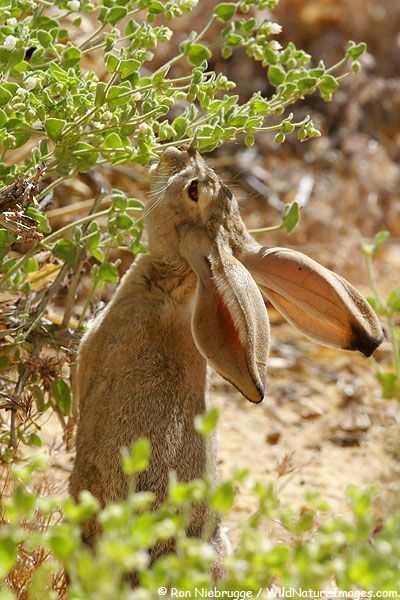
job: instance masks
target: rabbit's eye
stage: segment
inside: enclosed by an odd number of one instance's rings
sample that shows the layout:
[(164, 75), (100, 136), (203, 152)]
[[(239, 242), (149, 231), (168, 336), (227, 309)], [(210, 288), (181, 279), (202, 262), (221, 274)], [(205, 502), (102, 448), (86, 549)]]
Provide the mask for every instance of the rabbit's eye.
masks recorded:
[(198, 180), (193, 180), (190, 184), (188, 190), (188, 194), (191, 200), (197, 202), (198, 200)]

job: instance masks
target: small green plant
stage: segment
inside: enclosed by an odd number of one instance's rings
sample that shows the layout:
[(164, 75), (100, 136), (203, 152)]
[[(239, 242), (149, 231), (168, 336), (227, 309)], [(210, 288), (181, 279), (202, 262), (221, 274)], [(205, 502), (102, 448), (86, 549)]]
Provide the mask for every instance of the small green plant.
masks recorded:
[(389, 236), (389, 231), (381, 231), (376, 234), (372, 244), (362, 243), (362, 247), (366, 262), (369, 280), (373, 295), (369, 300), (371, 305), (377, 313), (385, 320), (389, 334), (391, 349), (391, 355), (392, 363), (389, 369), (382, 369), (377, 362), (373, 360), (376, 373), (376, 378), (381, 386), (384, 398), (395, 398), (400, 401), (400, 328), (397, 322), (400, 314), (400, 287), (397, 287), (390, 291), (386, 298), (383, 298), (379, 291), (374, 271), (373, 259), (378, 253)]
[[(130, 492), (127, 498), (111, 504), (101, 510), (96, 500), (88, 493), (83, 493), (78, 504), (70, 498), (40, 497), (35, 493), (34, 480), (35, 473), (46, 468), (48, 462), (41, 456), (33, 457), (27, 464), (13, 467), (12, 472), (15, 488), (13, 496), (1, 501), (0, 566), (0, 592), (8, 592), (7, 598), (15, 598), (14, 593), (28, 594), (30, 598), (53, 599), (56, 588), (60, 597), (74, 599), (152, 599), (158, 596), (158, 590), (174, 589), (195, 593), (195, 589), (249, 592), (260, 598), (267, 598), (267, 589), (273, 585), (308, 590), (324, 590), (334, 582), (340, 590), (372, 592), (398, 589), (400, 568), (399, 513), (382, 523), (370, 512), (374, 490), (359, 491), (350, 486), (347, 493), (352, 512), (349, 517), (327, 517), (328, 506), (317, 494), (308, 492), (301, 511), (280, 508), (276, 484), (264, 485), (251, 479), (247, 471), (240, 470), (214, 488), (206, 478), (186, 484), (178, 482), (171, 473), (168, 497), (158, 511), (149, 513), (148, 509), (154, 499), (152, 493), (135, 491), (135, 475), (147, 468), (150, 450), (147, 440), (139, 439), (122, 457), (124, 468), (130, 479)], [(225, 580), (215, 583), (210, 576), (210, 569), (216, 554), (209, 542), (207, 528), (202, 539), (187, 537), (186, 530), (193, 507), (197, 502), (206, 502), (210, 508), (210, 523), (214, 510), (228, 515), (233, 507), (236, 491), (240, 485), (253, 495), (256, 508), (253, 514), (240, 524), (239, 538), (234, 552), (224, 560)], [(104, 531), (93, 553), (80, 541), (79, 523), (95, 515), (99, 520)], [(153, 565), (149, 564), (148, 550), (156, 543), (171, 538), (175, 540), (176, 553), (159, 558)], [(206, 436), (215, 428), (218, 415), (215, 410), (198, 418), (195, 426)], [(273, 523), (280, 523), (286, 542), (272, 542), (268, 533)], [(31, 566), (22, 588), (16, 589), (18, 569), (25, 569), (27, 563)], [(139, 588), (132, 592), (125, 577), (133, 572), (137, 573)], [(66, 591), (63, 569), (67, 570), (70, 583)], [(65, 518), (58, 520), (61, 512)]]

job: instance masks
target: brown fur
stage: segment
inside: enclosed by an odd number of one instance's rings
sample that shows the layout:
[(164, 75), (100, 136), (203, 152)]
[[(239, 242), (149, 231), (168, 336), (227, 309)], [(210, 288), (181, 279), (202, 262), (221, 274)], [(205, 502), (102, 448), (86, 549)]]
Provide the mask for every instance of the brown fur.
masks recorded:
[[(146, 224), (150, 253), (137, 259), (123, 279), (114, 297), (83, 338), (78, 354), (77, 389), (80, 411), (75, 462), (70, 483), (71, 495), (77, 499), (82, 490), (88, 490), (103, 504), (126, 497), (128, 488), (121, 464), (121, 448), (130, 446), (140, 436), (148, 437), (152, 446), (151, 462), (147, 470), (138, 476), (137, 489), (155, 492), (157, 507), (166, 497), (169, 470), (175, 470), (179, 481), (186, 482), (203, 477), (206, 471), (217, 481), (214, 441), (208, 447), (193, 426), (193, 418), (208, 408), (208, 362), (254, 403), (263, 399), (265, 384), (265, 369), (268, 353), (268, 320), (261, 294), (249, 272), (253, 273), (265, 296), (271, 294), (278, 308), (282, 305), (294, 323), (310, 334), (312, 320), (322, 302), (313, 298), (321, 288), (333, 315), (325, 330), (322, 342), (362, 348), (367, 336), (374, 347), (380, 343), (381, 331), (374, 315), (360, 295), (349, 294), (350, 284), (326, 274), (324, 269), (309, 259), (305, 263), (307, 273), (293, 267), (294, 261), (304, 262), (304, 255), (279, 253), (271, 254), (261, 249), (248, 234), (231, 193), (198, 153), (188, 149), (168, 148), (152, 174), (152, 191), (147, 209)], [(201, 537), (208, 517), (205, 506), (196, 506), (188, 534)], [(211, 540), (220, 559), (226, 551), (218, 519)], [(92, 546), (99, 532), (96, 520), (83, 524), (83, 537)], [(198, 200), (188, 197), (188, 183), (198, 179)], [(152, 558), (174, 549), (171, 542), (153, 549)], [(274, 277), (279, 296), (267, 287), (269, 274)], [(299, 308), (292, 288), (306, 295)]]

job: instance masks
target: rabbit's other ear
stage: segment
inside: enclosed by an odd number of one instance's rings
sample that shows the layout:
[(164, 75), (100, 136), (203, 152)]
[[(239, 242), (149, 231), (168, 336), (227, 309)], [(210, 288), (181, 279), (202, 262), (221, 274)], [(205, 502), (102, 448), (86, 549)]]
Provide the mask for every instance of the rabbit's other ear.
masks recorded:
[(300, 252), (283, 248), (273, 248), (269, 249), (259, 246), (250, 249), (242, 255), (241, 261), (252, 274), (263, 294), (284, 317), (309, 337), (327, 345), (350, 350), (358, 350), (369, 357), (382, 341), (383, 335), (381, 326), (374, 312), (368, 303), (356, 289), (347, 281)]
[(197, 250), (192, 250), (188, 259), (198, 278), (194, 309), (192, 319), (192, 332), (197, 348), (215, 370), (238, 389), (250, 401), (256, 403), (261, 402), (265, 392), (266, 365), (269, 347), (269, 325), (267, 313), (261, 293), (250, 274), (228, 250), (215, 249), (205, 254)]

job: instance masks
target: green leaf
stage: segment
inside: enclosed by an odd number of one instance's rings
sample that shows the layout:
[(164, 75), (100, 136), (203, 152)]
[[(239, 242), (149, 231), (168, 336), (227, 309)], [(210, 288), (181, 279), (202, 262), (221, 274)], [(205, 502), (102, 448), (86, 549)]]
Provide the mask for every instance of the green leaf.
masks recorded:
[(297, 534), (305, 533), (311, 529), (313, 525), (314, 521), (314, 512), (309, 510), (304, 510), (300, 515), (297, 521), (295, 529)]
[(389, 371), (377, 371), (375, 375), (377, 380), (381, 386), (382, 390), (382, 394), (385, 399), (390, 399), (396, 397), (400, 399), (400, 381), (397, 377), (395, 372)]
[(128, 475), (130, 475), (144, 471), (148, 467), (151, 451), (151, 446), (149, 440), (145, 438), (138, 438), (131, 447), (129, 451), (125, 448), (122, 452), (124, 472)]
[(69, 80), (68, 73), (56, 63), (55, 62), (51, 62), (49, 69), (50, 74), (59, 82), (62, 83), (67, 83)]
[(104, 263), (99, 266), (99, 280), (104, 282), (117, 283), (119, 279), (119, 275), (117, 267), (111, 263)]
[(27, 274), (34, 272), (38, 270), (38, 263), (36, 257), (32, 257), (26, 261), (24, 265), (24, 272)]
[(82, 141), (75, 144), (71, 147), (72, 154), (82, 161), (80, 168), (86, 166), (95, 164), (99, 156), (99, 154), (94, 147), (87, 143)]
[(13, 97), (10, 91), (9, 91), (2, 85), (0, 85), (0, 106), (3, 106), (7, 104), (12, 98)]
[(53, 42), (53, 37), (48, 32), (43, 30), (39, 30), (36, 35), (39, 42), (43, 48), (48, 48)]
[(74, 268), (76, 264), (76, 247), (74, 243), (70, 240), (64, 239), (60, 239), (54, 244), (52, 251), (54, 255), (64, 261), (70, 268)]
[(61, 139), (63, 130), (66, 124), (66, 120), (55, 118), (49, 118), (45, 120), (45, 128), (49, 137), (52, 141), (57, 142)]
[(129, 77), (131, 74), (138, 71), (141, 63), (138, 60), (134, 59), (124, 59), (126, 60), (121, 60), (118, 69), (118, 71), (122, 79)]
[(215, 430), (216, 428), (219, 416), (218, 410), (214, 407), (213, 407), (203, 414), (197, 415), (194, 420), (195, 429), (204, 436), (207, 436)]
[(209, 59), (212, 55), (211, 51), (203, 44), (196, 43), (191, 45), (187, 48), (186, 53), (188, 60), (190, 64), (195, 66), (199, 65), (204, 61)]
[(10, 119), (6, 124), (6, 129), (14, 135), (15, 139), (14, 148), (20, 147), (26, 143), (30, 138), (32, 134), (32, 130), (30, 126), (25, 122), (19, 119)]
[(0, 228), (0, 247), (6, 245), (6, 246), (10, 245), (11, 241), (10, 233), (7, 229), (3, 228)]
[(254, 97), (251, 101), (251, 106), (254, 111), (258, 114), (262, 114), (262, 115), (266, 114), (269, 110), (269, 102), (264, 99), (260, 97)]
[(25, 490), (23, 486), (20, 483), (16, 488), (14, 495), (14, 504), (21, 516), (28, 517), (32, 511), (35, 505), (35, 494), (32, 493)]
[(165, 65), (154, 73), (151, 79), (153, 86), (157, 86), (164, 80), (170, 69), (170, 65)]
[(69, 526), (65, 524), (57, 525), (49, 528), (49, 544), (51, 551), (58, 560), (64, 561), (71, 556), (77, 543), (71, 534), (71, 530)]
[(365, 255), (371, 256), (377, 253), (380, 249), (390, 234), (388, 231), (379, 231), (375, 236), (372, 244), (362, 243), (362, 248)]
[(9, 572), (13, 567), (16, 561), (17, 557), (17, 544), (10, 536), (0, 539), (0, 578), (2, 579), (7, 576)]
[(272, 567), (275, 569), (284, 569), (290, 558), (291, 554), (291, 548), (282, 544), (274, 546), (271, 550), (267, 552), (264, 559), (266, 564), (270, 567)]
[(354, 60), (358, 59), (361, 56), (366, 52), (367, 46), (365, 42), (362, 42), (358, 44), (354, 44), (354, 42), (350, 42), (350, 44), (347, 53), (350, 58)]
[(375, 254), (378, 252), (390, 234), (389, 231), (380, 231), (375, 235), (374, 240), (372, 246), (372, 253)]
[(33, 19), (32, 24), (33, 28), (36, 30), (40, 29), (44, 30), (49, 31), (53, 29), (59, 29), (59, 25), (57, 21), (48, 17), (44, 16), (40, 16)]
[(118, 213), (116, 222), (120, 230), (124, 230), (129, 228), (130, 227), (134, 224), (134, 222), (132, 218), (126, 214), (119, 214)]
[(188, 122), (186, 118), (186, 117), (182, 115), (178, 117), (172, 122), (172, 126), (176, 133), (178, 139), (182, 137), (183, 137), (186, 132), (188, 126)]
[(109, 53), (106, 57), (105, 64), (106, 70), (111, 73), (117, 72), (120, 61), (115, 55)]
[(122, 144), (122, 141), (118, 133), (114, 132), (109, 132), (111, 133), (107, 134), (104, 140), (101, 145), (102, 147), (112, 149), (116, 148), (120, 148)]
[(108, 23), (112, 25), (115, 25), (127, 15), (127, 8), (121, 6), (118, 6), (114, 7), (110, 8), (112, 9), (107, 10), (102, 20), (103, 22)]
[(284, 205), (282, 212), (282, 220), (285, 227), (289, 234), (295, 228), (298, 223), (300, 214), (299, 205), (296, 201), (292, 201), (294, 202)]
[(216, 510), (226, 513), (230, 511), (232, 507), (234, 502), (235, 492), (233, 484), (231, 481), (226, 481), (217, 487), (213, 496), (211, 503), (212, 507)]
[(326, 94), (330, 94), (334, 92), (338, 87), (338, 82), (336, 78), (331, 75), (328, 74), (323, 76), (321, 82), (319, 86), (322, 93)]
[(72, 398), (70, 388), (68, 384), (62, 379), (58, 379), (52, 383), (51, 388), (51, 392), (56, 401), (58, 407), (59, 407), (63, 414), (70, 416), (72, 408)]
[(161, 2), (157, 0), (153, 0), (150, 4), (148, 8), (149, 13), (152, 14), (161, 14), (164, 12), (165, 8), (162, 2)]
[(219, 3), (214, 10), (214, 14), (217, 19), (223, 22), (227, 22), (235, 15), (236, 11), (236, 4), (228, 3)]
[(125, 210), (128, 206), (128, 199), (125, 193), (121, 190), (117, 188), (113, 188), (112, 190), (112, 194), (113, 208), (119, 210)]
[(82, 53), (80, 49), (75, 47), (71, 47), (66, 49), (63, 53), (62, 58), (62, 62), (63, 66), (70, 67), (72, 67), (80, 63)]
[(286, 74), (283, 68), (277, 65), (270, 65), (268, 71), (268, 78), (270, 83), (275, 87), (276, 87), (280, 85), (284, 82), (286, 78)]
[(300, 79), (297, 81), (298, 89), (302, 92), (309, 90), (311, 90), (316, 85), (318, 81), (317, 78), (311, 77), (304, 77)]
[(390, 313), (393, 314), (397, 312), (400, 312), (400, 288), (396, 288), (390, 292), (388, 297), (387, 300), (387, 306), (388, 308)]
[(120, 98), (121, 94), (129, 91), (129, 88), (125, 87), (127, 84), (123, 85), (118, 85), (120, 86), (115, 85), (110, 88), (106, 98), (106, 102), (109, 108), (113, 109), (119, 106), (126, 106), (127, 102), (127, 97)]
[(52, 230), (47, 217), (40, 210), (32, 206), (27, 208), (23, 213), (37, 221), (39, 225), (38, 228), (40, 232), (45, 233), (50, 233)]
[(0, 128), (2, 128), (5, 124), (7, 120), (7, 116), (4, 110), (0, 109)]
[(100, 247), (95, 247), (91, 249), (90, 250), (90, 251), (94, 258), (100, 262), (101, 263), (104, 261), (105, 257), (105, 255), (103, 251)]
[(41, 447), (42, 446), (42, 442), (41, 438), (37, 434), (33, 432), (27, 438), (25, 443), (28, 445), (37, 447)]

